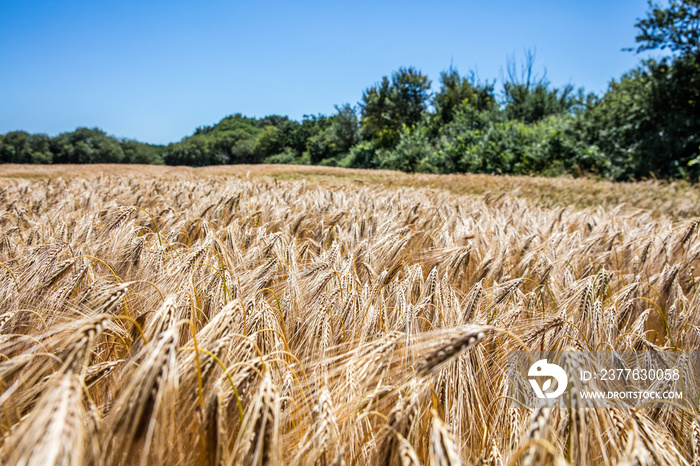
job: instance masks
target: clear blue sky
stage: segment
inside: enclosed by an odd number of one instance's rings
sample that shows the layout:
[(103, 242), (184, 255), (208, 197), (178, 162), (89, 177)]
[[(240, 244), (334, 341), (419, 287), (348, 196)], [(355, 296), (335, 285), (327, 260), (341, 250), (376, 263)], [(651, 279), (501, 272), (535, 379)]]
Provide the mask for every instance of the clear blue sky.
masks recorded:
[(192, 133), (197, 126), (213, 124), (228, 114), (239, 113), (259, 117), (276, 113), (300, 120), (304, 114), (333, 113), (335, 104), (358, 103), (363, 90), (401, 66), (414, 66), (428, 75), (437, 89), (440, 72), (452, 65), (464, 74), (475, 69), (482, 80), (500, 78), (509, 54), (522, 60), (524, 49), (536, 49), (536, 70), (542, 72), (546, 66), (548, 79), (555, 85), (573, 84), (601, 94), (610, 80), (635, 66), (641, 57), (620, 49), (634, 46), (635, 20), (645, 15), (646, 0), (523, 0), (392, 2), (264, 1), (244, 3), (232, 1), (74, 1), (0, 0), (0, 134), (17, 129), (54, 135), (80, 126), (99, 127), (113, 135), (154, 143), (174, 142)]

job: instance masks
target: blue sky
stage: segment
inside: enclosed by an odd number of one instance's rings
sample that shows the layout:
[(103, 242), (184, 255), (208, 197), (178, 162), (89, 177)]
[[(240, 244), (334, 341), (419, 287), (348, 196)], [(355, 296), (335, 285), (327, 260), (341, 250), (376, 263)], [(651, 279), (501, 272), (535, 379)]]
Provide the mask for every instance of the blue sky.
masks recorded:
[(358, 103), (363, 90), (401, 66), (414, 66), (429, 76), (436, 90), (440, 73), (451, 65), (464, 74), (474, 69), (483, 81), (501, 77), (509, 54), (522, 61), (525, 49), (536, 49), (536, 72), (545, 71), (553, 85), (573, 84), (600, 94), (610, 81), (638, 64), (640, 57), (621, 48), (634, 46), (635, 20), (645, 15), (646, 0), (558, 0), (424, 1), (287, 2), (183, 1), (74, 1), (0, 0), (0, 133), (19, 129), (53, 135), (83, 126), (99, 127), (113, 135), (154, 143), (176, 142), (199, 126), (213, 124), (232, 112), (259, 117), (276, 113), (300, 120), (304, 114), (333, 113), (335, 104)]

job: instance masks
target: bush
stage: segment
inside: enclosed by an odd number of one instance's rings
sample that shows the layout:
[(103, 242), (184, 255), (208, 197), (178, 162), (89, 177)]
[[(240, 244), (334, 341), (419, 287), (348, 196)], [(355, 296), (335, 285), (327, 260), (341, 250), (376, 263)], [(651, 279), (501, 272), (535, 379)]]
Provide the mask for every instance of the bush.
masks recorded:
[(642, 66), (623, 76), (619, 82), (613, 81), (600, 102), (588, 111), (586, 117), (590, 124), (590, 139), (609, 156), (612, 167), (611, 175), (616, 179), (625, 180), (649, 176), (697, 179), (700, 174), (700, 166), (691, 163), (700, 153), (700, 59), (693, 56), (681, 56), (672, 60), (648, 61)]
[(267, 164), (293, 164), (296, 160), (295, 154), (293, 150), (289, 148), (285, 148), (283, 152), (272, 156), (266, 157), (263, 162)]
[(400, 135), (399, 142), (395, 148), (391, 149), (378, 151), (377, 156), (380, 168), (404, 171), (405, 172), (414, 172), (418, 171), (422, 161), (427, 158), (434, 152), (434, 148), (426, 134), (425, 126), (420, 126), (410, 132), (405, 126)]
[(376, 151), (372, 143), (368, 141), (363, 141), (351, 148), (347, 155), (341, 158), (338, 163), (338, 166), (345, 168), (377, 168), (377, 156)]

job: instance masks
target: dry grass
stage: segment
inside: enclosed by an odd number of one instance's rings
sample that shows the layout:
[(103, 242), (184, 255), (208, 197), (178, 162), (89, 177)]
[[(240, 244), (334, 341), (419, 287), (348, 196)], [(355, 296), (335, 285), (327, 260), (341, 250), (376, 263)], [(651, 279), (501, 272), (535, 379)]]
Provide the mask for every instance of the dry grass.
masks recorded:
[[(691, 464), (698, 459), (697, 407), (631, 411), (620, 409), (527, 410), (511, 408), (504, 376), (509, 351), (532, 349), (700, 350), (700, 297), (694, 273), (700, 259), (697, 220), (682, 219), (696, 214), (697, 187), (661, 182), (621, 185), (582, 180), (464, 176), (437, 177), (302, 167), (222, 167), (199, 169), (124, 166), (68, 167), (1, 166), (0, 181), (0, 455), (7, 464), (319, 464)], [(577, 191), (582, 193), (585, 209), (566, 208)], [(611, 208), (623, 199), (631, 204)]]

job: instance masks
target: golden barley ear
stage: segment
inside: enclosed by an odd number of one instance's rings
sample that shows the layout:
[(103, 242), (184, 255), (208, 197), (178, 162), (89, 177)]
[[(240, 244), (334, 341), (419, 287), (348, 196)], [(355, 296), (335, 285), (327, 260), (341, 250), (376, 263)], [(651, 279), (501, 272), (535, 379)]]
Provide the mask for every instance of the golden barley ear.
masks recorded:
[(431, 412), (432, 424), (430, 435), (430, 463), (439, 466), (458, 466), (462, 464), (458, 449), (457, 448), (446, 424), (439, 416), (434, 408)]
[(4, 442), (0, 454), (4, 464), (20, 464), (31, 466), (72, 465), (76, 466), (86, 464), (91, 455), (88, 449), (88, 441), (98, 435), (87, 420), (84, 402), (82, 382), (78, 376), (71, 372), (57, 374), (51, 377), (42, 395), (30, 412)]
[(175, 452), (167, 450), (165, 438), (173, 433), (174, 406), (171, 401), (177, 398), (178, 384), (176, 362), (177, 350), (175, 344), (177, 336), (174, 328), (162, 333), (145, 345), (137, 357), (138, 364), (131, 368), (121, 376), (127, 378), (123, 383), (123, 387), (106, 419), (109, 427), (104, 455), (104, 461), (108, 464), (116, 464), (131, 461), (138, 464), (147, 464), (154, 461), (164, 461)]
[(475, 466), (503, 466), (502, 458), (500, 452), (495, 444), (492, 444), (490, 449), (485, 454), (480, 457), (475, 464)]
[(269, 371), (265, 371), (256, 394), (251, 402), (238, 435), (234, 448), (235, 464), (244, 464), (258, 466), (281, 463), (283, 456), (280, 440), (280, 426), (279, 419), (280, 405), (279, 394), (276, 388), (272, 383)]
[(487, 333), (493, 330), (493, 327), (485, 326), (467, 325), (450, 329), (451, 336), (444, 342), (424, 356), (422, 360), (417, 365), (416, 372), (419, 377), (428, 376), (447, 363), (456, 356), (466, 349), (477, 344), (485, 338)]
[(398, 448), (398, 455), (401, 465), (402, 466), (418, 466), (421, 464), (419, 460), (416, 452), (413, 447), (406, 439), (399, 435), (397, 435), (397, 439), (399, 443)]
[(204, 445), (200, 453), (204, 456), (200, 458), (201, 463), (208, 466), (217, 466), (221, 464), (223, 460), (223, 451), (225, 444), (226, 433), (225, 431), (224, 408), (223, 391), (219, 388), (215, 388), (210, 394), (207, 400), (204, 411), (203, 433), (204, 441)]

